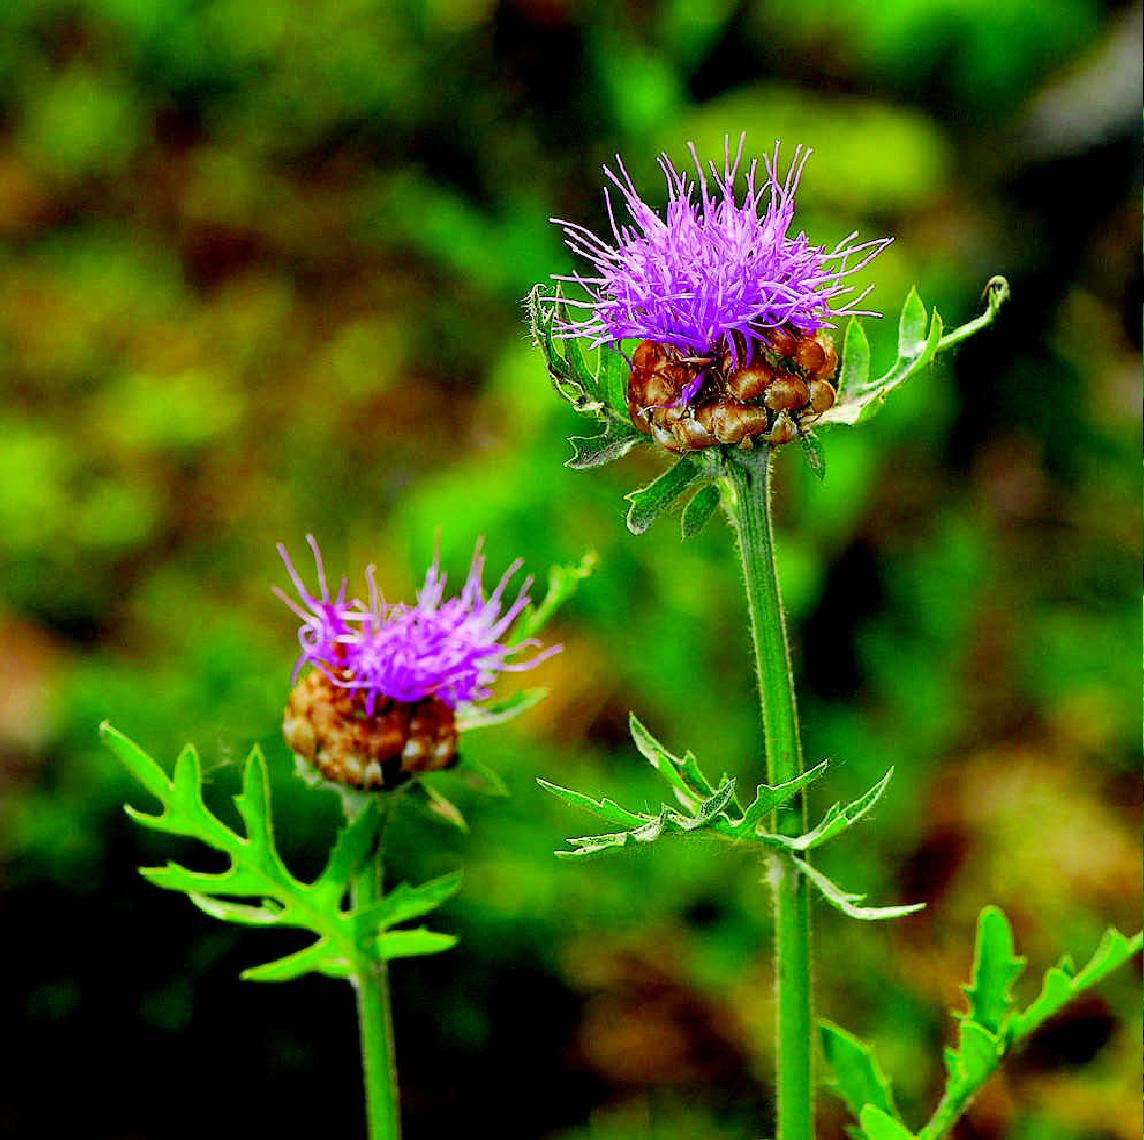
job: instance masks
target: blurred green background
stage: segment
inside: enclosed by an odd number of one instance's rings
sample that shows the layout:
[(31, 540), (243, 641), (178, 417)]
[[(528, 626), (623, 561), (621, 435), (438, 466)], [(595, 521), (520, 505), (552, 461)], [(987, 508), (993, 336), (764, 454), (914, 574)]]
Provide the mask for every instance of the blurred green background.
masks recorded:
[[(771, 1001), (767, 908), (757, 864), (696, 843), (569, 868), (550, 852), (592, 824), (541, 794), (535, 776), (654, 805), (660, 791), (625, 737), (630, 708), (664, 741), (753, 783), (761, 747), (738, 572), (722, 521), (686, 545), (667, 521), (637, 541), (624, 530), (622, 495), (663, 466), (649, 451), (583, 475), (561, 466), (580, 423), (551, 392), (522, 325), (522, 297), (534, 282), (572, 267), (550, 215), (605, 226), (600, 165), (619, 151), (651, 203), (663, 201), (656, 153), (721, 155), (723, 135), (746, 131), (751, 152), (811, 145), (798, 219), (816, 242), (892, 233), (897, 241), (869, 272), (886, 321), (868, 326), (883, 358), (910, 283), (955, 324), (977, 314), (985, 280), (1006, 273), (1014, 294), (999, 323), (907, 391), (869, 429), (828, 433), (826, 484), (815, 484), (795, 451), (782, 457), (777, 512), (808, 756), (840, 761), (814, 805), (863, 791), (892, 762), (898, 775), (874, 822), (822, 854), (822, 864), (879, 902), (926, 900), (921, 916), (866, 928), (816, 908), (819, 1012), (876, 1041), (910, 1122), (932, 1109), (980, 904), (1004, 906), (1037, 973), (1064, 951), (1087, 956), (1105, 924), (1139, 924), (1138, 776), (1140, 8), (1094, 0), (947, 0), (605, 3), (582, 0), (17, 0), (0, 6), (0, 858), (6, 975), (0, 1011), (15, 1053), (0, 1095), (3, 1134), (140, 1138), (361, 1132), (353, 1004), (347, 987), (319, 977), (263, 989), (236, 974), (273, 953), (275, 934), (225, 928), (138, 879), (134, 866), (190, 853), (127, 822), (123, 800), (148, 806), (96, 740), (105, 717), (168, 764), (185, 739), (199, 745), (222, 811), (253, 742), (269, 753), (282, 846), (300, 871), (317, 866), (337, 815), (332, 797), (302, 790), (277, 731), (295, 652), (295, 621), (269, 590), (286, 579), (273, 547), (316, 533), (335, 577), (376, 561), (388, 597), (411, 597), (440, 530), (445, 565), (457, 576), (483, 533), (493, 574), (519, 554), (534, 574), (595, 549), (600, 566), (550, 632), (566, 649), (539, 672), (551, 698), (512, 727), (470, 736), (465, 748), (504, 775), (512, 798), (485, 800), (443, 775), (472, 823), (466, 838), (406, 808), (393, 827), (393, 871), (414, 880), (464, 866), (467, 887), (436, 923), (462, 935), (458, 952), (395, 965), (396, 1017), (410, 1140), (492, 1124), (504, 1139), (758, 1138), (771, 1125)], [(1139, 1132), (1139, 973), (1125, 971), (1041, 1036), (977, 1101), (960, 1135), (1028, 1140), (1132, 1139)], [(842, 1136), (843, 1110), (824, 1097), (821, 1136)]]

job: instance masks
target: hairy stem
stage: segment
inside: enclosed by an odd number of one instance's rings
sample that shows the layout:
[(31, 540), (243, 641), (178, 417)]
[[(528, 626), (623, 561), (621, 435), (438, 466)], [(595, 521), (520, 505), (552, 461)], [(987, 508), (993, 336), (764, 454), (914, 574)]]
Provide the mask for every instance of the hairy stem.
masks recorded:
[[(374, 960), (363, 954), (355, 962), (351, 979), (356, 993), (365, 1095), (368, 1140), (400, 1140), (401, 1131), (398, 1086), (388, 980), (387, 962)], [(355, 873), (352, 880), (352, 904), (355, 909), (365, 907), (380, 899), (382, 891), (383, 843), (384, 822), (376, 846)]]
[[(772, 449), (765, 445), (748, 452), (737, 451), (729, 455), (724, 499), (726, 510), (737, 539), (744, 575), (763, 717), (767, 783), (774, 785), (792, 780), (804, 770), (785, 620), (776, 572), (770, 506)], [(808, 882), (788, 857), (777, 854), (768, 857), (768, 879), (773, 891), (775, 910), (775, 970), (778, 1052), (778, 1140), (812, 1140), (814, 1133), (814, 1092), (812, 1066), (813, 1017), (810, 966), (810, 924)], [(806, 798), (801, 795), (776, 812), (771, 827), (783, 834), (799, 834), (807, 829)]]

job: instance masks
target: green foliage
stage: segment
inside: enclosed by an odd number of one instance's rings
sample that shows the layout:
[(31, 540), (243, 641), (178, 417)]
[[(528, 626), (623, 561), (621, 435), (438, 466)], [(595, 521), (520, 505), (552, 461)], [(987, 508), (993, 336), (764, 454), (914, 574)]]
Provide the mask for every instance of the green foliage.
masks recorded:
[(164, 867), (145, 868), (140, 872), (157, 887), (184, 892), (203, 912), (221, 920), (250, 926), (295, 928), (315, 935), (315, 941), (300, 951), (244, 971), (244, 979), (281, 982), (312, 971), (339, 978), (357, 974), (371, 962), (437, 953), (455, 944), (454, 937), (422, 929), (395, 931), (389, 927), (426, 915), (447, 900), (460, 887), (460, 873), (449, 874), (415, 887), (404, 883), (377, 901), (358, 907), (344, 903), (354, 878), (377, 845), (382, 821), (378, 797), (369, 797), (354, 819), (340, 830), (322, 873), (311, 883), (299, 882), (284, 865), (275, 846), (266, 762), (256, 747), (244, 765), (242, 792), (234, 798), (246, 835), (238, 834), (212, 813), (203, 800), (202, 773), (197, 753), (189, 745), (179, 754), (172, 779), (143, 750), (106, 723), (101, 728), (103, 739), (132, 776), (163, 806), (159, 815), (150, 815), (128, 805), (127, 813), (140, 824), (158, 831), (196, 839), (230, 859), (223, 872), (195, 872), (171, 861)]
[(664, 837), (701, 833), (734, 843), (760, 846), (787, 857), (832, 905), (851, 917), (864, 920), (897, 918), (917, 911), (923, 904), (869, 908), (857, 905), (864, 896), (848, 892), (795, 854), (821, 845), (857, 824), (879, 800), (892, 775), (892, 769), (860, 798), (845, 806), (834, 804), (811, 832), (795, 837), (772, 833), (765, 828), (776, 810), (801, 793), (804, 788), (824, 775), (829, 766), (826, 760), (792, 780), (776, 786), (759, 784), (754, 801), (743, 810), (735, 795), (735, 780), (724, 774), (715, 782), (705, 775), (692, 751), (679, 757), (669, 752), (632, 713), (629, 726), (636, 748), (662, 778), (683, 810), (664, 804), (657, 813), (632, 811), (609, 799), (599, 799), (540, 779), (540, 786), (558, 798), (621, 827), (622, 831), (571, 838), (567, 841), (576, 850), (555, 853), (562, 858), (583, 858), (634, 845), (647, 844)]
[[(1107, 930), (1088, 964), (1077, 974), (1066, 957), (1046, 973), (1041, 993), (1024, 1011), (1018, 1012), (1011, 988), (1024, 969), (1025, 959), (1014, 954), (1012, 929), (1006, 916), (997, 906), (986, 906), (979, 915), (971, 983), (963, 988), (969, 1001), (969, 1010), (952, 1014), (959, 1021), (957, 1045), (944, 1048), (946, 1083), (937, 1111), (917, 1135), (920, 1140), (938, 1140), (947, 1134), (1006, 1055), (1075, 997), (1095, 985), (1141, 950), (1142, 934), (1129, 938), (1114, 929)], [(833, 1087), (860, 1122), (866, 1140), (897, 1140), (915, 1135), (901, 1124), (893, 1104), (889, 1081), (883, 1074), (870, 1045), (827, 1021), (819, 1023), (823, 1051), (835, 1080)]]

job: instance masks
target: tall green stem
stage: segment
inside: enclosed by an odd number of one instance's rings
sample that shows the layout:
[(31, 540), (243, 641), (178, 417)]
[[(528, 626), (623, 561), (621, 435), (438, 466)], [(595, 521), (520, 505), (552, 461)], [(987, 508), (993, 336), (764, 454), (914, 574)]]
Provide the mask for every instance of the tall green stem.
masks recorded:
[[(366, 1106), (368, 1140), (400, 1140), (401, 1130), (393, 1029), (390, 1005), (387, 962), (369, 960), (364, 955), (355, 962), (351, 979), (356, 993)], [(384, 822), (376, 846), (352, 878), (352, 903), (356, 910), (379, 900), (382, 892), (383, 842)]]
[[(804, 770), (785, 619), (776, 571), (770, 505), (772, 451), (765, 445), (748, 452), (735, 452), (729, 457), (725, 506), (738, 541), (745, 581), (763, 718), (767, 780), (773, 786), (793, 779)], [(814, 1133), (814, 1101), (812, 1063), (813, 1022), (810, 965), (810, 925), (808, 883), (790, 859), (778, 854), (768, 857), (768, 878), (773, 890), (775, 910), (775, 976), (777, 1011), (778, 1103), (777, 1140), (812, 1140)], [(776, 812), (771, 826), (782, 834), (799, 834), (807, 829), (807, 807), (803, 795)]]

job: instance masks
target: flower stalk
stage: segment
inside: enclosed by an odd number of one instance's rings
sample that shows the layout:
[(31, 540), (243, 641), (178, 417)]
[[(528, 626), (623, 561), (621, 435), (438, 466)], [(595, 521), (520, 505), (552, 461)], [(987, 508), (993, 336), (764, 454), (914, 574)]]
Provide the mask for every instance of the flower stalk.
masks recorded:
[[(772, 447), (764, 446), (728, 454), (723, 505), (736, 537), (743, 570), (763, 719), (767, 783), (773, 786), (795, 780), (803, 771), (802, 751), (785, 620), (777, 576), (771, 510)], [(809, 883), (790, 858), (777, 852), (767, 856), (768, 879), (773, 893), (775, 921), (775, 976), (777, 1019), (777, 1133), (779, 1140), (812, 1140), (814, 1133), (814, 1104), (811, 1044), (813, 1037), (813, 1008), (810, 963)], [(776, 834), (799, 835), (808, 825), (806, 798), (802, 793), (774, 812), (770, 827)]]
[[(351, 978), (356, 996), (365, 1098), (368, 1140), (400, 1140), (401, 1131), (399, 1094), (388, 976), (388, 961), (363, 952), (354, 963)], [(365, 911), (382, 899), (384, 818), (375, 845), (351, 878), (351, 899), (354, 910)], [(347, 799), (347, 819), (353, 814)]]

